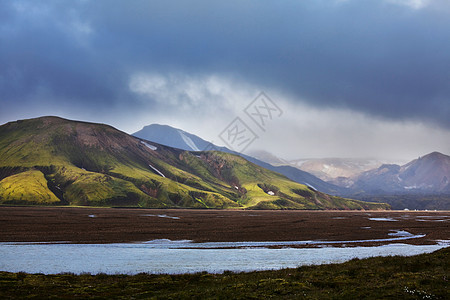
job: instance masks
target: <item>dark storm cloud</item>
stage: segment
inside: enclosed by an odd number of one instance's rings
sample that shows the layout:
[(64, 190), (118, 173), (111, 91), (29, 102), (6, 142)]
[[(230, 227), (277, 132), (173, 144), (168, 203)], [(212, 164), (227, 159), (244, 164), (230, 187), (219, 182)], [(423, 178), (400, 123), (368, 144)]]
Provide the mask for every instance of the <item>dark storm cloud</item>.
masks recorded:
[(100, 53), (92, 53), (90, 49), (84, 48), (77, 37), (76, 26), (74, 17), (69, 16), (69, 12), (61, 9), (62, 7), (52, 6), (50, 2), (37, 3), (27, 2), (22, 6), (19, 1), (15, 2), (11, 1), (5, 5), (16, 6), (8, 8), (10, 14), (9, 18), (0, 25), (2, 45), (0, 52), (2, 97), (12, 100), (23, 99), (35, 96), (40, 93), (52, 95), (57, 98), (70, 100), (75, 99), (93, 98), (100, 101), (113, 95), (114, 85), (108, 84), (107, 79), (111, 71), (105, 59), (100, 59)]
[[(10, 108), (19, 107), (25, 102), (38, 102), (44, 104), (57, 104), (63, 107), (84, 106), (90, 109), (108, 110), (112, 106), (125, 103), (130, 110), (142, 105), (128, 87), (130, 76), (137, 72), (167, 73), (176, 72), (198, 75), (211, 73), (237, 77), (262, 87), (278, 88), (302, 100), (318, 106), (347, 108), (380, 117), (419, 120), (450, 128), (450, 8), (445, 1), (372, 0), (362, 1), (186, 1), (95, 1), (1, 1), (0, 9), (0, 97)], [(0, 114), (5, 118), (6, 112), (2, 109)]]

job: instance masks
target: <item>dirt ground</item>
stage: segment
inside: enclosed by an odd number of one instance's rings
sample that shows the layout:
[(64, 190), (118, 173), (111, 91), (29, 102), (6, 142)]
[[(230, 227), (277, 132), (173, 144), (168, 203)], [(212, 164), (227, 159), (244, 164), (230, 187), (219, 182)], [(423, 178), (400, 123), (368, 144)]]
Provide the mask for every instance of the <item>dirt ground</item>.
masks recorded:
[[(303, 241), (307, 240), (338, 241), (345, 241), (389, 238), (393, 230), (403, 230), (415, 234), (426, 234), (423, 238), (398, 241), (402, 243), (417, 244), (435, 244), (435, 240), (450, 240), (450, 211), (429, 212), (423, 211), (242, 211), (220, 210), (173, 210), (57, 207), (0, 207), (0, 242), (54, 242), (95, 243), (140, 242), (158, 239), (180, 240), (185, 239), (197, 242), (276, 241)], [(370, 242), (365, 245), (383, 244)], [(353, 243), (342, 243), (349, 246)], [(358, 242), (355, 246), (364, 245)]]

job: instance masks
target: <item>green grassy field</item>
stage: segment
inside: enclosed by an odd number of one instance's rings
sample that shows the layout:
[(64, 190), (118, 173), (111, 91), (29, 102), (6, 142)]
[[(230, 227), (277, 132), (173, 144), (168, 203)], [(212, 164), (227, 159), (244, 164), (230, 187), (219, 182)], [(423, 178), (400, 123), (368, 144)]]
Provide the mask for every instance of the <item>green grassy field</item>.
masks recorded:
[(126, 275), (85, 274), (79, 275), (68, 274), (50, 275), (0, 272), (0, 299), (43, 298), (68, 299), (77, 298), (112, 299), (110, 298), (137, 299), (261, 299), (275, 298), (298, 299), (450, 299), (449, 281), (450, 277), (450, 247), (433, 253), (409, 257), (396, 257), (372, 258), (360, 260), (356, 259), (340, 264), (301, 267), (294, 269), (261, 272), (212, 274), (205, 273), (178, 275), (158, 275), (140, 274), (132, 276)]

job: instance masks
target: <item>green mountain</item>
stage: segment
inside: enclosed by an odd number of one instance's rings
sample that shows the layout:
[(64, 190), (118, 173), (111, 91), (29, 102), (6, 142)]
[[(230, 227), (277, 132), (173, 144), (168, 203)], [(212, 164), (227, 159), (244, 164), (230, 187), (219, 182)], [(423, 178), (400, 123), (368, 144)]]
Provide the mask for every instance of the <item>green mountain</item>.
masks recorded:
[(290, 180), (284, 176), (256, 165), (237, 155), (215, 151), (191, 152), (165, 146), (134, 137), (107, 125), (66, 120), (58, 117), (43, 117), (34, 119), (16, 121), (0, 126), (0, 204), (27, 205), (55, 205), (116, 206), (162, 208), (240, 208), (263, 209), (388, 209), (388, 205), (351, 200), (327, 195)]

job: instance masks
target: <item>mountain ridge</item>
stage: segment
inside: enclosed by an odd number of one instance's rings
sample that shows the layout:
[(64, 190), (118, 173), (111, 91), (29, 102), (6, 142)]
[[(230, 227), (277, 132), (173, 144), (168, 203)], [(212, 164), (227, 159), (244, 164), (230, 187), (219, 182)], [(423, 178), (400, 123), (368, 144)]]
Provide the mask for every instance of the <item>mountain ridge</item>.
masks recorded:
[(392, 163), (388, 160), (356, 158), (315, 158), (284, 161), (269, 153), (263, 153), (263, 157), (267, 158), (272, 161), (278, 166), (290, 165), (312, 174), (329, 183), (348, 188), (348, 192), (339, 195), (351, 195), (355, 193), (380, 194), (393, 193), (397, 194), (402, 193), (415, 193), (413, 192), (428, 194), (450, 194), (449, 177), (450, 179), (450, 156), (444, 154), (437, 151), (432, 152), (415, 159), (402, 164)]
[(189, 151), (195, 151), (191, 146), (186, 143), (181, 141), (178, 135), (180, 131), (184, 133), (196, 144), (197, 148), (204, 150), (215, 150), (235, 154), (240, 156), (253, 163), (262, 167), (284, 175), (290, 179), (296, 182), (310, 186), (324, 193), (335, 195), (348, 193), (347, 189), (324, 181), (317, 177), (309, 173), (291, 166), (275, 166), (254, 157), (241, 153), (236, 152), (225, 147), (217, 146), (193, 134), (189, 133), (177, 128), (172, 127), (168, 125), (152, 124), (146, 126), (132, 135), (141, 138), (152, 140), (159, 143)]
[(355, 188), (362, 189), (372, 193), (376, 191), (387, 193), (397, 193), (401, 192), (408, 193), (414, 192), (444, 194), (450, 193), (450, 156), (440, 153), (435, 151), (413, 160), (408, 163), (401, 166), (394, 164), (385, 164), (376, 169), (370, 170), (357, 177), (354, 184)]
[[(396, 172), (403, 166), (391, 164), (375, 159), (344, 159), (340, 158), (336, 159), (331, 158), (327, 159), (307, 159), (295, 161), (295, 166), (290, 160), (291, 165), (277, 165), (273, 166), (268, 163), (244, 154), (239, 153), (237, 154), (256, 164), (265, 168), (273, 170), (280, 173), (297, 182), (306, 184), (320, 191), (338, 196), (345, 197), (367, 201), (382, 202), (386, 202), (396, 209), (448, 209), (450, 204), (449, 198), (450, 192), (444, 189), (438, 192), (433, 190), (423, 190), (414, 188), (414, 183), (407, 185), (411, 189), (406, 189), (396, 183), (397, 177)], [(383, 175), (385, 178), (380, 177), (378, 184), (367, 183), (363, 184), (362, 173), (366, 172), (365, 176), (370, 177), (370, 171), (374, 172), (380, 167), (387, 170), (392, 169), (393, 174), (390, 178), (386, 177), (388, 174)], [(334, 175), (339, 177), (333, 178), (328, 177), (329, 182), (324, 181), (309, 173), (298, 169), (303, 164), (308, 161), (312, 161), (314, 166), (309, 169), (319, 171), (314, 175), (325, 176)], [(264, 153), (255, 153), (261, 158), (267, 157), (274, 163), (282, 161), (270, 154)], [(205, 146), (207, 142), (194, 135), (189, 135), (199, 144), (203, 141)], [(445, 157), (445, 155), (437, 152), (431, 153), (431, 157)], [(232, 152), (231, 150), (221, 147), (215, 147), (223, 151)], [(179, 147), (189, 147), (183, 141)], [(167, 125), (165, 129), (178, 130)], [(214, 148), (214, 145), (210, 144), (204, 147), (210, 148)], [(157, 135), (151, 137), (160, 142)], [(441, 177), (441, 182), (445, 182), (445, 177)], [(327, 164), (329, 169), (323, 170)], [(145, 127), (151, 129), (151, 125)], [(406, 162), (404, 166), (412, 162)], [(346, 175), (351, 177), (345, 177), (340, 175)], [(354, 182), (359, 181), (357, 186)], [(169, 140), (167, 143), (174, 142)], [(385, 166), (381, 167), (384, 162)]]
[[(230, 208), (277, 209), (387, 209), (387, 205), (362, 202), (327, 195), (292, 181), (282, 175), (256, 165), (237, 155), (215, 151), (190, 152), (162, 145), (158, 143), (129, 135), (108, 125), (69, 120), (52, 116), (11, 122), (0, 126), (0, 204), (74, 205), (91, 206), (118, 206), (166, 208)], [(24, 187), (34, 187), (30, 191), (32, 195), (24, 193)]]

